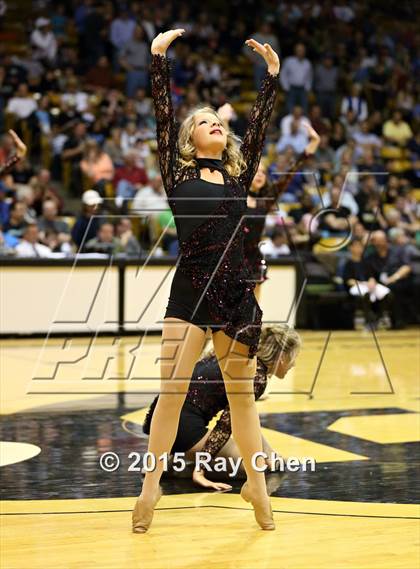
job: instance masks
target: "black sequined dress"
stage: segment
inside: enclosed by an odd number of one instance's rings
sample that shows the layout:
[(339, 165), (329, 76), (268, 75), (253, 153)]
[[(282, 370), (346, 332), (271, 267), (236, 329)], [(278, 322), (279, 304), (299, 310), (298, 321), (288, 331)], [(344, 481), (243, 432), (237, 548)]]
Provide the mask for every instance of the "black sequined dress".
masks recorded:
[[(163, 55), (152, 55), (151, 70), (152, 94), (155, 110), (160, 168), (164, 186), (174, 217), (179, 237), (180, 251), (165, 317), (182, 315), (184, 320), (222, 330), (230, 337), (249, 346), (249, 356), (254, 357), (257, 350), (261, 326), (262, 312), (255, 298), (253, 290), (255, 286), (244, 263), (243, 234), (242, 222), (246, 212), (246, 197), (261, 157), (266, 129), (271, 115), (278, 87), (279, 77), (266, 73), (252, 111), (241, 149), (247, 168), (239, 177), (232, 177), (223, 166), (223, 162), (213, 161), (213, 166), (222, 172), (224, 184), (215, 184), (201, 179), (199, 159), (190, 167), (183, 167), (179, 161), (178, 130), (173, 110), (170, 89), (170, 61)], [(187, 218), (195, 217), (195, 223), (186, 225)]]
[[(230, 437), (232, 432), (230, 410), (222, 374), (216, 356), (211, 356), (201, 359), (195, 366), (188, 391), (181, 412), (176, 439), (170, 453), (177, 452), (186, 452), (196, 444), (206, 433), (208, 424), (221, 410), (222, 412), (200, 452), (208, 452), (214, 459)], [(267, 384), (267, 367), (261, 359), (256, 357), (256, 372), (253, 384), (255, 399), (258, 400), (265, 391)], [(149, 435), (152, 418), (159, 396), (156, 396), (149, 408), (143, 424), (143, 432)]]

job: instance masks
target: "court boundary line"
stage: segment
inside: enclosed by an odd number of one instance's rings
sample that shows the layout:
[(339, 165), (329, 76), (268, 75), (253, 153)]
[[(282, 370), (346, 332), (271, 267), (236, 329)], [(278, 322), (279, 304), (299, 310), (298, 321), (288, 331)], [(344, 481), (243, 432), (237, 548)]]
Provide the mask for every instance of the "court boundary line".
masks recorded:
[[(420, 517), (414, 516), (389, 516), (379, 515), (357, 514), (321, 513), (323, 512), (308, 512), (281, 510), (272, 509), (273, 513), (279, 513), (305, 515), (331, 516), (336, 517), (376, 518), (381, 519), (404, 519), (419, 520)], [(39, 515), (59, 515), (109, 513), (127, 513), (133, 511), (130, 509), (122, 509), (120, 510), (101, 510), (66, 512), (20, 512), (0, 513), (0, 516), (16, 516)], [(154, 512), (173, 510), (180, 510), (208, 508), (215, 508), (248, 511), (252, 511), (251, 509), (233, 506), (211, 505), (204, 505), (200, 506), (176, 506), (164, 508), (157, 508)], [(415, 504), (406, 504), (409, 505), (417, 505)]]

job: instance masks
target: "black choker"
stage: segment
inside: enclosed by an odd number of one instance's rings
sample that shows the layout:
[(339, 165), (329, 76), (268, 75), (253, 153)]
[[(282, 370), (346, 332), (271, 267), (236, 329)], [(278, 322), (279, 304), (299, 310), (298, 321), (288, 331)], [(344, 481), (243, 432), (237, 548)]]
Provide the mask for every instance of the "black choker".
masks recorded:
[(221, 159), (207, 158), (195, 158), (196, 161), (200, 169), (201, 168), (209, 168), (212, 173), (214, 170), (223, 171), (224, 169), (223, 163)]

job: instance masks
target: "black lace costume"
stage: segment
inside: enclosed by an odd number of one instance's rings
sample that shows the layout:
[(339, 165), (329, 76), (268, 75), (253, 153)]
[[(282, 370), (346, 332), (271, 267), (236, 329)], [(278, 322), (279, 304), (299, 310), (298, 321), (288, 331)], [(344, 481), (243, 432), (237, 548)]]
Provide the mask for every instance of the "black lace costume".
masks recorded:
[[(220, 416), (205, 443), (201, 452), (208, 452), (212, 458), (216, 457), (231, 435), (231, 424), (230, 411), (222, 374), (216, 356), (212, 356), (200, 360), (195, 366), (187, 395), (181, 412), (177, 436), (171, 450), (171, 455), (175, 452), (186, 452), (191, 448), (206, 434), (209, 421), (222, 411)], [(257, 356), (256, 374), (254, 380), (254, 389), (255, 399), (258, 400), (265, 391), (267, 383), (267, 367)], [(150, 425), (154, 410), (158, 400), (157, 395), (150, 406), (143, 425), (143, 430), (146, 434), (150, 434)]]
[(250, 192), (250, 195), (256, 198), (256, 207), (247, 206), (246, 220), (244, 226), (244, 246), (245, 258), (248, 269), (256, 283), (264, 282), (267, 278), (267, 267), (259, 246), (265, 226), (267, 215), (273, 207), (280, 196), (287, 188), (297, 170), (301, 168), (308, 156), (303, 152), (298, 156), (284, 176), (281, 176), (277, 182), (265, 184), (258, 193)]
[(182, 167), (179, 161), (178, 130), (173, 110), (170, 89), (170, 62), (165, 56), (153, 54), (151, 65), (152, 96), (155, 109), (160, 167), (164, 186), (175, 221), (179, 239), (180, 251), (165, 317), (174, 316), (197, 324), (204, 323), (204, 328), (221, 329), (230, 337), (249, 346), (249, 357), (255, 356), (260, 333), (262, 313), (253, 292), (255, 286), (244, 263), (243, 230), (241, 223), (246, 212), (246, 197), (261, 157), (266, 129), (272, 112), (279, 82), (279, 75), (272, 75), (267, 71), (255, 102), (241, 148), (247, 168), (239, 177), (232, 177), (223, 166), (223, 161), (210, 160), (210, 167), (222, 171), (224, 185), (201, 180), (200, 168), (207, 167), (209, 159), (197, 159), (192, 167)]

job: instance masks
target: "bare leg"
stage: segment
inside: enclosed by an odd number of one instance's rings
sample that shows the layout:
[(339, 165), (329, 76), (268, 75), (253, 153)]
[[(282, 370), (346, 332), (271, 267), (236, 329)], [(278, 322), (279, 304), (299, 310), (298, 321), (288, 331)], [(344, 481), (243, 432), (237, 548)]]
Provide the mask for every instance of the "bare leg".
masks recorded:
[(260, 303), (261, 297), (261, 293), (262, 285), (260, 284), (256, 284), (254, 290), (254, 294), (258, 302), (259, 303)]
[(153, 514), (153, 508), (159, 498), (159, 483), (163, 470), (163, 462), (157, 459), (164, 453), (169, 453), (176, 437), (181, 410), (183, 404), (185, 400), (193, 370), (202, 350), (205, 339), (205, 332), (196, 326), (175, 318), (168, 318), (164, 320), (161, 349), (161, 388), (158, 402), (155, 408), (151, 422), (148, 449), (156, 458), (156, 468), (152, 471), (146, 472), (143, 483), (142, 490), (133, 515), (133, 530), (142, 534), (149, 527)]
[[(255, 454), (263, 451), (262, 437), (260, 423), (256, 405), (253, 385), (256, 369), (256, 359), (248, 359), (248, 346), (231, 339), (222, 330), (213, 334), (213, 343), (225, 384), (231, 415), (232, 433), (240, 451), (247, 476), (246, 491), (241, 494), (248, 501), (252, 501), (258, 523), (265, 529), (274, 529), (274, 523), (270, 514), (270, 510), (264, 472), (265, 462), (263, 456), (253, 459)], [(254, 465), (262, 470), (255, 470)]]

